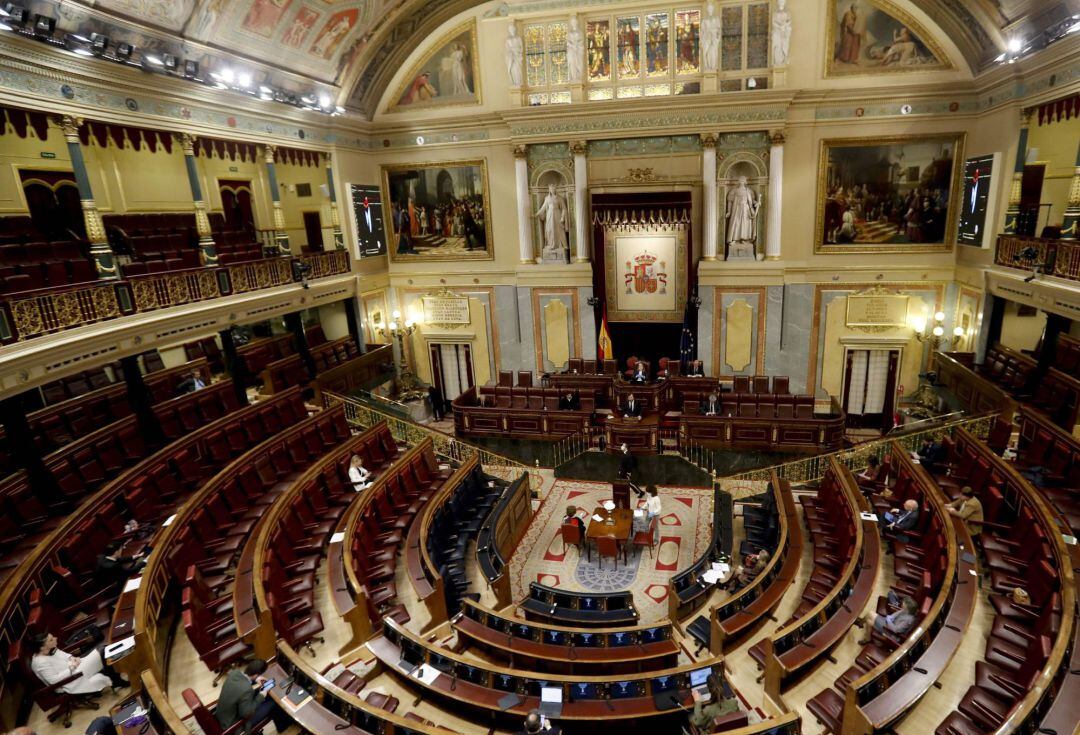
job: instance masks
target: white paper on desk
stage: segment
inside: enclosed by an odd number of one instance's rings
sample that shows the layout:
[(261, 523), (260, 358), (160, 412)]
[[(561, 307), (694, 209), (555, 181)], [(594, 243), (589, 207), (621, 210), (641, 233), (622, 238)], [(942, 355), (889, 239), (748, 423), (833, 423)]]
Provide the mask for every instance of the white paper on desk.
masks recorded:
[(176, 516), (176, 514), (172, 514), (174, 515), (170, 515), (162, 524), (162, 527), (167, 527), (172, 523)]
[(594, 514), (591, 519), (598, 522), (602, 522), (604, 520), (603, 516), (599, 515), (600, 514)]
[(730, 567), (728, 564), (721, 562), (712, 562), (712, 569), (722, 574), (726, 574), (730, 571)]
[(106, 659), (114, 658), (125, 652), (134, 648), (135, 644), (135, 640), (134, 636), (130, 636), (103, 647), (103, 651)]
[(123, 593), (134, 591), (140, 587), (141, 583), (141, 576), (132, 578), (127, 581), (123, 589)]
[(426, 685), (431, 685), (439, 676), (441, 672), (437, 669), (425, 663), (420, 666), (412, 675), (414, 677)]
[(862, 520), (867, 521), (874, 522), (878, 522), (878, 516), (872, 512), (860, 512), (860, 516)]
[(644, 516), (646, 512), (642, 509), (635, 509), (633, 513), (634, 517), (636, 518), (640, 518)]
[(332, 535), (330, 539), (330, 543), (340, 543), (344, 541), (345, 536), (345, 532), (337, 532)]
[(716, 569), (707, 569), (702, 575), (702, 579), (708, 584), (716, 584), (720, 579), (722, 575)]

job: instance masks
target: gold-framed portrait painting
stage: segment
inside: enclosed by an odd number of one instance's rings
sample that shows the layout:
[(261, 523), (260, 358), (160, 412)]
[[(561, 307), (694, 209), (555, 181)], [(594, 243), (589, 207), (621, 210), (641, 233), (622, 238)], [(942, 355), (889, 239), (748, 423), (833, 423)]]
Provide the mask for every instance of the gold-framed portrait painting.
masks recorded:
[(815, 253), (949, 251), (955, 243), (955, 225), (958, 212), (957, 199), (962, 176), (964, 136), (963, 132), (934, 135), (836, 139), (822, 139), (819, 162), (815, 238)]
[(493, 260), (487, 167), (485, 159), (382, 166), (384, 206), (389, 202), (389, 250), (392, 261), (401, 262), (428, 260)]

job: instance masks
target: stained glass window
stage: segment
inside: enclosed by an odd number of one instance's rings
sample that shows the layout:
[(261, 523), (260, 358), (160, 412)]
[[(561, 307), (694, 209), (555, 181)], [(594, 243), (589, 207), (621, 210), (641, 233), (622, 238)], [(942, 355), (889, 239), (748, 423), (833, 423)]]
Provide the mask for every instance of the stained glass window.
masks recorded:
[(547, 86), (546, 63), (546, 56), (544, 44), (544, 25), (527, 25), (524, 30), (525, 59), (526, 71), (526, 83), (528, 87), (533, 88)]
[(640, 18), (635, 16), (617, 19), (618, 38), (618, 77), (622, 79), (639, 77), (641, 68), (640, 61)]
[(645, 56), (647, 77), (660, 77), (669, 75), (669, 15), (665, 13), (656, 13), (646, 16)]
[(700, 72), (700, 21), (701, 13), (697, 10), (690, 11), (679, 11), (675, 13), (675, 40), (676, 74), (688, 74)]
[(587, 22), (588, 75), (590, 82), (607, 81), (611, 79), (610, 21), (605, 20)]
[(721, 46), (721, 67), (722, 71), (738, 70), (742, 69), (743, 27), (743, 6), (727, 6), (722, 9), (721, 22), (722, 35)]
[(760, 3), (748, 6), (747, 53), (747, 69), (759, 69), (768, 67), (769, 34), (770, 15), (768, 3)]

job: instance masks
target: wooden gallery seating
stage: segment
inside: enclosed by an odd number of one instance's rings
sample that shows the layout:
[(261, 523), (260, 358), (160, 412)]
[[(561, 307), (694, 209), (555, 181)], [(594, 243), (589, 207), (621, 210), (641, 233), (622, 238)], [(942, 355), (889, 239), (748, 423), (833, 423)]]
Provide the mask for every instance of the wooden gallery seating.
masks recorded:
[(284, 447), (275, 449), (271, 463), (269, 447), (286, 428), (311, 424), (297, 389), (250, 406), (195, 433), (208, 447), (191, 496), (159, 535), (136, 592), (132, 625), (136, 646), (124, 666), (136, 672), (150, 668), (160, 683), (173, 621), (185, 622), (193, 645), (211, 671), (219, 672), (248, 653), (250, 649), (236, 637), (231, 593), (235, 564), (246, 536), (272, 499), (265, 495), (267, 483), (290, 461)]
[(801, 557), (802, 534), (794, 499), (787, 481), (781, 481), (774, 471), (770, 483), (773, 498), (772, 507), (776, 509), (775, 547), (771, 549), (771, 557), (764, 571), (737, 593), (686, 626), (686, 632), (715, 655), (721, 655), (726, 647), (758, 626), (774, 610), (797, 574)]
[(249, 385), (257, 385), (265, 368), (272, 362), (286, 358), (296, 353), (295, 337), (291, 332), (270, 337), (264, 337), (256, 338), (247, 343), (236, 347), (236, 354), (237, 360), (242, 362), (247, 374)]
[(581, 410), (559, 410), (559, 398), (567, 391), (556, 388), (495, 386), (481, 388), (478, 393), (474, 386), (452, 401), (456, 434), (462, 435), (541, 439), (554, 439), (585, 432), (591, 424), (596, 402), (595, 397), (582, 394), (580, 400)]
[(699, 415), (700, 403), (695, 400), (685, 400), (678, 427), (680, 442), (685, 443), (690, 440), (710, 446), (802, 452), (832, 451), (842, 446), (846, 420), (843, 412), (835, 404), (828, 414), (820, 415), (815, 413), (813, 396), (768, 393), (732, 392), (721, 396), (721, 413), (717, 415)]
[(934, 354), (936, 370), (939, 384), (948, 389), (958, 400), (963, 408), (973, 414), (995, 412), (1007, 419), (1011, 417), (1016, 409), (1016, 402), (1009, 393), (991, 380), (972, 369), (974, 353), (949, 353), (939, 352)]
[[(97, 558), (112, 541), (122, 541), (128, 549), (157, 543), (161, 525), (205, 478), (222, 452), (228, 458), (229, 447), (212, 440), (215, 431), (244, 420), (256, 407), (236, 410), (182, 439), (152, 453), (148, 451), (139, 462), (128, 465), (81, 502), (77, 511), (49, 526), (25, 556), (0, 595), (0, 642), (6, 672), (20, 672), (16, 677), (5, 674), (0, 704), (6, 714), (13, 713), (37, 679), (28, 673), (25, 645), (28, 636), (45, 631), (58, 631), (62, 644), (70, 650), (82, 650), (77, 644), (91, 626), (107, 637), (116, 631), (130, 637), (132, 628), (122, 619), (113, 620), (121, 590), (116, 580), (104, 580), (93, 575)], [(124, 447), (134, 453), (140, 449), (138, 432), (125, 438)], [(37, 702), (55, 701), (48, 688), (31, 694)], [(118, 660), (116, 668), (124, 673), (137, 673), (139, 668)], [(139, 523), (139, 530), (134, 533), (123, 530), (130, 520)]]
[[(1076, 636), (1077, 604), (1075, 571), (1076, 549), (1067, 547), (1062, 537), (1067, 532), (1060, 519), (1035, 487), (979, 440), (961, 428), (956, 432), (955, 461), (947, 476), (936, 478), (946, 492), (956, 492), (960, 484), (970, 485), (983, 503), (986, 519), (982, 526), (981, 543), (994, 618), (985, 646), (983, 660), (976, 663), (974, 681), (955, 712), (946, 717), (936, 732), (940, 735), (962, 735), (998, 731), (1007, 725), (1017, 732), (1063, 732), (1068, 730), (1045, 730), (1040, 723), (1051, 706), (1074, 713), (1080, 711), (1080, 703), (1060, 700), (1067, 695), (1056, 691), (1064, 682), (1074, 695), (1080, 690), (1078, 672), (1069, 669), (1069, 650)], [(1031, 606), (1014, 604), (1009, 596), (1015, 587), (1023, 587), (1031, 597)]]
[(712, 535), (710, 543), (703, 553), (684, 570), (670, 577), (668, 588), (668, 618), (674, 621), (683, 620), (703, 605), (713, 590), (701, 577), (716, 562), (731, 556), (733, 533), (732, 525), (733, 511), (732, 497), (729, 493), (715, 489), (713, 504)]
[(590, 593), (578, 593), (546, 586), (536, 582), (530, 582), (528, 597), (521, 601), (518, 606), (524, 613), (527, 620), (590, 627), (626, 626), (636, 624), (638, 617), (634, 604), (632, 592)]
[(310, 375), (306, 364), (299, 354), (293, 354), (266, 364), (262, 371), (261, 394), (270, 395), (295, 385), (307, 386), (315, 381), (315, 386), (346, 392), (361, 385), (376, 374), (378, 364), (388, 359), (391, 354), (389, 346), (368, 345), (370, 351), (362, 355), (352, 337), (348, 336), (340, 339), (308, 347), (317, 373)]
[(678, 646), (672, 637), (672, 625), (668, 623), (627, 628), (589, 629), (537, 623), (504, 616), (471, 600), (465, 600), (460, 614), (452, 618), (452, 626), (471, 646), (475, 645), (498, 659), (523, 668), (562, 674), (600, 675), (634, 673), (677, 666)]
[(801, 499), (813, 549), (813, 565), (794, 615), (775, 632), (751, 648), (749, 654), (764, 671), (765, 693), (775, 701), (781, 701), (781, 691), (812, 671), (847, 634), (870, 598), (877, 580), (881, 551), (876, 522), (860, 518), (860, 512), (870, 512), (870, 507), (860, 491), (851, 472), (831, 456), (829, 466), (815, 496), (803, 495)]
[(481, 573), (494, 593), (499, 606), (508, 606), (512, 602), (511, 579), (507, 563), (527, 529), (532, 517), (530, 476), (524, 473), (503, 490), (500, 498), (491, 509), (480, 528), (475, 549), (477, 560)]
[(1025, 410), (1021, 411), (1019, 438), (1014, 467), (1037, 487), (1043, 496), (1065, 520), (1075, 536), (1080, 532), (1080, 442), (1069, 433), (1049, 421), (1043, 413)]
[[(830, 732), (840, 734), (885, 732), (906, 714), (941, 676), (960, 644), (971, 617), (976, 595), (976, 561), (970, 536), (962, 521), (947, 514), (945, 507), (946, 497), (924, 469), (915, 463), (897, 442), (893, 442), (890, 453), (897, 476), (892, 499), (873, 501), (879, 514), (912, 498), (920, 505), (920, 515), (915, 529), (905, 532), (909, 541), (892, 540), (895, 593), (912, 597), (919, 607), (919, 621), (903, 638), (892, 633), (872, 631), (868, 645), (864, 646), (851, 667), (835, 681), (835, 688), (827, 688), (806, 703), (810, 713)], [(877, 614), (893, 612), (884, 596), (878, 600)]]

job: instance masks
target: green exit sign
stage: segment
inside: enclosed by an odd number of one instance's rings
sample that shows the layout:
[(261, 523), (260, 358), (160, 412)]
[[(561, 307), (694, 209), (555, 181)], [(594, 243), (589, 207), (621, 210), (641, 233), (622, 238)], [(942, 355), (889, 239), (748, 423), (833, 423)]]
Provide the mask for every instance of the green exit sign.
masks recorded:
[(42, 151), (39, 156), (44, 159), (55, 159), (57, 155), (53, 152)]

